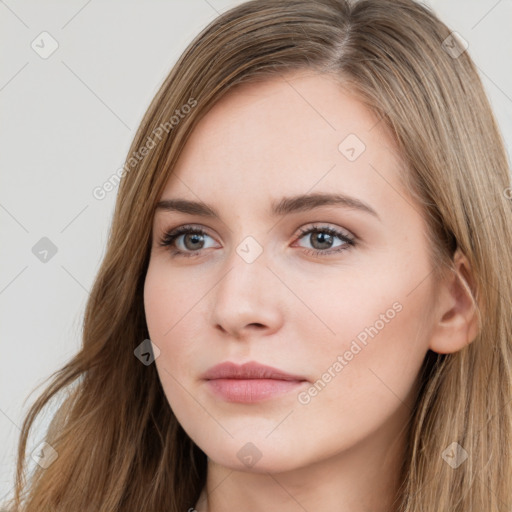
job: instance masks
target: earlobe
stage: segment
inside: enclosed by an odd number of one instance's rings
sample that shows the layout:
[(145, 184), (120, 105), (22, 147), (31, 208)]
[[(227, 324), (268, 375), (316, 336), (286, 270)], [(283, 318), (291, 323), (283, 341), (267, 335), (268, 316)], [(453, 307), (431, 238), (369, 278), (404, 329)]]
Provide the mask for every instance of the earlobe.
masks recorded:
[(442, 354), (453, 353), (459, 351), (475, 339), (479, 332), (477, 306), (473, 299), (474, 288), (470, 265), (465, 255), (458, 248), (454, 255), (454, 271), (444, 282), (440, 284), (441, 288), (438, 295), (437, 314), (435, 318), (429, 347), (432, 351)]

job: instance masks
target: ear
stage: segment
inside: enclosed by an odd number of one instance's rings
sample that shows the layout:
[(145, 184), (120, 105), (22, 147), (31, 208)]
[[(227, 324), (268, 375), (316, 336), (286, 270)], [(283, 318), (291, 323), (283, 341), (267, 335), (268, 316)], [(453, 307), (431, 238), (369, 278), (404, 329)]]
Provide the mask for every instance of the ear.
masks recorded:
[(458, 247), (453, 257), (454, 265), (454, 272), (449, 275), (444, 282), (440, 283), (440, 288), (438, 294), (433, 327), (429, 348), (436, 353), (444, 354), (457, 352), (473, 341), (479, 332), (478, 318), (476, 306), (473, 302), (471, 292), (473, 282), (469, 263)]

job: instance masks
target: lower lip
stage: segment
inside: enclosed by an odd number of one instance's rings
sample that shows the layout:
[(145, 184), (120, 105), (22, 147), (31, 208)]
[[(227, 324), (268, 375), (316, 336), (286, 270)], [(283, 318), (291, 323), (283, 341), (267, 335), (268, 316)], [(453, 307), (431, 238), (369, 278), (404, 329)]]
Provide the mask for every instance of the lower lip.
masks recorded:
[(213, 379), (206, 382), (217, 395), (230, 402), (249, 403), (260, 401), (294, 391), (306, 381), (290, 381), (274, 379)]

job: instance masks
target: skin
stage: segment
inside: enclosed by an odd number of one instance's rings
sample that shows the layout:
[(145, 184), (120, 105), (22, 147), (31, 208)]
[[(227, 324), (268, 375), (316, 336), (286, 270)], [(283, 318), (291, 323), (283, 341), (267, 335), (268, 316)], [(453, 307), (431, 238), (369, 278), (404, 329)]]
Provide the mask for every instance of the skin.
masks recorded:
[[(399, 161), (393, 141), (363, 104), (327, 76), (304, 71), (253, 84), (244, 84), (231, 91), (214, 106), (195, 128), (160, 198), (183, 198), (208, 203), (219, 213), (220, 219), (157, 209), (154, 219), (152, 251), (144, 289), (146, 319), (151, 339), (161, 352), (155, 363), (168, 401), (184, 430), (208, 456), (207, 485), (194, 507), (198, 512), (249, 511), (393, 511), (392, 500), (398, 486), (406, 429), (415, 400), (418, 373), (428, 349), (444, 353), (458, 351), (475, 336), (474, 311), (455, 278), (435, 284), (429, 262), (425, 223), (418, 207), (398, 180)], [(257, 403), (231, 403), (214, 396), (200, 375), (213, 365), (227, 360), (239, 363), (256, 361), (308, 379), (300, 389)], [(379, 217), (337, 204), (275, 217), (270, 214), (270, 203), (286, 196), (317, 192), (338, 192), (358, 198), (372, 207)], [(172, 256), (169, 248), (158, 245), (166, 231), (189, 223), (206, 231), (203, 244), (179, 237), (174, 244), (181, 250), (202, 253), (194, 257)], [(313, 226), (329, 226), (357, 238), (355, 244), (338, 253), (331, 252), (344, 243), (334, 235), (331, 246), (318, 244), (316, 233), (301, 235), (299, 229)], [(364, 329), (375, 325), (383, 314), (388, 320), (338, 372), (332, 366)], [(367, 148), (352, 162), (337, 148), (348, 134), (355, 134)], [(264, 251), (251, 264), (244, 260), (235, 250), (248, 235), (253, 237)], [(306, 392), (331, 368), (331, 380), (307, 403), (299, 402), (298, 391)], [(253, 466), (246, 465), (236, 454), (250, 441), (249, 453), (262, 455)], [(458, 269), (468, 262), (459, 254), (455, 255)], [(307, 254), (308, 248), (323, 251), (323, 255)], [(385, 312), (400, 307), (391, 320)]]

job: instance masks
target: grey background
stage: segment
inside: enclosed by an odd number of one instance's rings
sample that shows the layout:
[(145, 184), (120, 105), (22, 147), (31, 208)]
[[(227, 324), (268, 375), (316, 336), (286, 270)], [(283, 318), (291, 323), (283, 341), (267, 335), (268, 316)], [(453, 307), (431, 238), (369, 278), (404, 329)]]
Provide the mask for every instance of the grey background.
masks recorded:
[[(103, 184), (123, 163), (141, 117), (160, 84), (188, 42), (219, 13), (241, 2), (224, 0), (136, 1), (90, 1), (47, 2), (0, 0), (0, 27), (2, 54), (0, 73), (0, 99), (2, 111), (0, 165), (2, 185), (0, 191), (1, 252), (0, 257), (0, 498), (11, 490), (14, 479), (14, 456), (23, 417), (38, 393), (28, 394), (78, 351), (83, 313), (90, 289), (103, 256), (117, 189), (100, 201), (91, 195), (94, 188)], [(452, 29), (460, 33), (469, 44), (469, 51), (478, 67), (506, 141), (508, 154), (512, 145), (512, 37), (512, 0), (432, 0), (427, 2)], [(58, 251), (44, 263), (35, 256), (33, 248), (44, 236), (51, 240)], [(50, 48), (51, 40), (40, 35), (45, 30), (57, 41), (58, 49), (47, 58), (43, 58), (30, 46), (39, 44), (39, 51)], [(38, 445), (51, 414), (46, 414), (29, 442), (29, 451)]]

